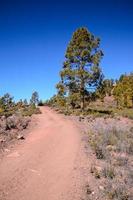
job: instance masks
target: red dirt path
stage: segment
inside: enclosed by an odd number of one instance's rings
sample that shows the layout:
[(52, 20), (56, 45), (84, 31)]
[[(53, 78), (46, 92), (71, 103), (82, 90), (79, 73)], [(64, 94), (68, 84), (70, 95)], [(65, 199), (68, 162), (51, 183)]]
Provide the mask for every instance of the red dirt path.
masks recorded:
[(79, 130), (74, 124), (73, 122), (58, 114), (47, 107), (43, 107), (45, 108), (41, 108), (42, 114), (37, 115), (33, 118), (36, 120), (37, 124), (30, 132), (27, 137), (26, 140), (22, 141), (22, 145), (18, 145), (0, 161), (0, 200), (79, 200), (81, 196), (84, 179), (82, 168), (84, 168), (85, 156), (81, 149), (82, 144), (81, 138), (81, 134)]

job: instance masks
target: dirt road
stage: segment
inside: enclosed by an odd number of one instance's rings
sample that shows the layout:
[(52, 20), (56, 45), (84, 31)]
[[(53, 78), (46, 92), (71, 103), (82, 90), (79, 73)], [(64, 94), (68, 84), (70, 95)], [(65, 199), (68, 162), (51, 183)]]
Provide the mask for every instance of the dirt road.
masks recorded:
[(84, 165), (84, 156), (81, 150), (81, 136), (80, 132), (77, 128), (73, 123), (73, 122), (58, 114), (53, 111), (49, 108), (45, 107), (46, 108), (42, 108), (42, 114), (36, 115), (34, 120), (38, 123), (33, 129), (27, 136), (26, 140), (22, 141), (22, 144), (18, 145), (0, 161), (0, 200), (80, 200), (82, 180), (80, 176)]

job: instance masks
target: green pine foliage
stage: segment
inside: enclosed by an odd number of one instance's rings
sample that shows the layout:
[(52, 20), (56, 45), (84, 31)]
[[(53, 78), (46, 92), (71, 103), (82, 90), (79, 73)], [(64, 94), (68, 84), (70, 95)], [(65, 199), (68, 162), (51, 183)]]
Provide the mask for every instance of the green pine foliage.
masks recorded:
[(65, 59), (62, 70), (60, 72), (61, 81), (57, 84), (58, 94), (61, 97), (65, 96), (67, 100), (67, 104), (70, 104), (73, 108), (76, 106), (77, 102), (79, 102), (81, 109), (84, 110), (85, 106), (85, 102), (88, 97), (90, 92), (98, 87), (103, 77), (101, 70), (99, 66), (100, 61), (103, 56), (103, 52), (100, 49), (100, 39), (96, 37), (91, 33), (89, 32), (87, 28), (79, 28), (79, 29), (75, 31), (70, 42), (69, 43), (66, 52)]
[(37, 105), (39, 102), (39, 95), (37, 91), (36, 91), (34, 92), (33, 92), (30, 100), (30, 104), (33, 105)]

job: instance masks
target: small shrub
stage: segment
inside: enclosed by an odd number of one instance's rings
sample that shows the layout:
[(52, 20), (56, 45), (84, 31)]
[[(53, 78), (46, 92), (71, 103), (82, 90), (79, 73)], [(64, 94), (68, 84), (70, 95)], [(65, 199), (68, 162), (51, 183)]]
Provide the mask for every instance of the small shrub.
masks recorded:
[(115, 199), (116, 200), (129, 200), (130, 197), (129, 196), (128, 191), (125, 184), (123, 183), (119, 183), (115, 182), (117, 183), (108, 182), (108, 183), (105, 189), (105, 193), (107, 197), (111, 200)]
[(103, 168), (102, 173), (102, 175), (106, 178), (108, 178), (113, 179), (115, 176), (115, 171), (113, 166), (109, 165), (107, 165), (107, 166)]
[(41, 114), (41, 112), (39, 108), (35, 108), (37, 107), (30, 105), (32, 106), (29, 106), (23, 109), (22, 111), (22, 115), (25, 116), (32, 116), (34, 114)]
[(112, 146), (117, 144), (118, 139), (117, 138), (115, 134), (113, 133), (115, 132), (110, 132), (106, 134), (105, 139), (106, 145), (112, 145)]
[(128, 186), (132, 188), (133, 184), (133, 169), (130, 167), (129, 166), (127, 173), (125, 183), (126, 181), (126, 184), (130, 185)]
[(107, 143), (106, 145), (107, 141), (106, 143), (105, 138), (101, 133), (99, 135), (97, 134), (90, 133), (89, 136), (89, 141), (91, 146), (94, 151), (97, 158), (98, 159), (104, 159), (109, 157), (109, 151), (106, 147)]
[(71, 111), (65, 110), (64, 113), (64, 115), (68, 115), (67, 116), (71, 115)]
[(117, 157), (117, 162), (116, 160), (117, 164), (117, 165), (122, 166), (124, 166), (128, 164), (128, 158), (125, 156), (121, 156), (121, 155)]
[(130, 139), (127, 147), (127, 153), (133, 155), (133, 139)]
[(95, 152), (97, 159), (104, 159), (105, 158), (104, 151), (102, 147), (97, 146), (95, 149)]

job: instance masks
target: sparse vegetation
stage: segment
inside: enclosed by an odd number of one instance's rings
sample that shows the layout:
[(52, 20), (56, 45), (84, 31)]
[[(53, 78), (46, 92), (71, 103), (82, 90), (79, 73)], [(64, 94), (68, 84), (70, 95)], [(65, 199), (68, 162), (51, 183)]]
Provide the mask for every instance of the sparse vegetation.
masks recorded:
[(35, 103), (29, 104), (28, 103), (26, 99), (23, 101), (21, 100), (17, 102), (13, 101), (13, 97), (9, 94), (8, 93), (1, 97), (0, 100), (0, 149), (3, 150), (3, 147), (11, 140), (16, 139), (23, 138), (23, 137), (19, 135), (22, 131), (22, 130), (26, 129), (30, 121), (30, 116), (32, 116), (34, 114), (39, 114), (40, 112), (39, 108), (37, 107), (36, 107)]
[(115, 172), (114, 168), (111, 164), (107, 164), (102, 170), (102, 173), (103, 177), (113, 179), (115, 176)]
[(108, 181), (106, 186), (105, 189), (105, 194), (109, 200), (114, 200), (112, 199), (117, 200), (131, 200), (132, 197), (131, 197), (127, 188), (127, 185), (125, 183), (119, 182), (114, 182), (114, 181), (112, 182)]
[[(89, 143), (93, 150), (95, 154), (95, 159), (102, 159), (96, 166), (95, 162), (91, 167), (90, 172), (95, 178), (95, 180), (100, 179), (100, 183), (103, 189), (100, 193), (95, 195), (100, 195), (98, 199), (117, 200), (130, 200), (133, 198), (132, 189), (132, 183), (133, 179), (132, 175), (132, 169), (131, 171), (132, 166), (133, 154), (131, 146), (132, 146), (133, 138), (132, 122), (128, 120), (123, 119), (105, 118), (107, 119), (101, 118), (97, 118), (89, 122)], [(101, 199), (100, 194), (102, 197)]]

